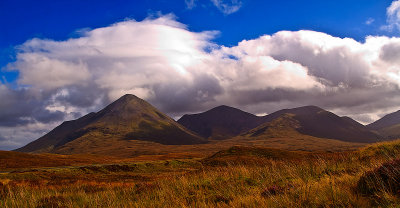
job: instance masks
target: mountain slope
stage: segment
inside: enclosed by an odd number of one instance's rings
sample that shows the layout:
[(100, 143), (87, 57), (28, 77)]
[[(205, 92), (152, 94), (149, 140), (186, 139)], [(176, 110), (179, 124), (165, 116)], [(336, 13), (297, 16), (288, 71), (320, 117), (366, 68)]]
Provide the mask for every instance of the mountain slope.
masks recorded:
[[(80, 138), (90, 138), (94, 149), (97, 145), (101, 145), (103, 139), (112, 138), (122, 140), (140, 140), (172, 145), (180, 145), (206, 143), (206, 140), (191, 132), (175, 121), (155, 108), (145, 101), (133, 95), (125, 95), (109, 105), (102, 110), (96, 113), (91, 113), (79, 119), (65, 122), (47, 134), (23, 147), (16, 150), (23, 152), (57, 152), (57, 149), (62, 149), (65, 145), (70, 144), (74, 141)], [(80, 145), (69, 145), (69, 151), (62, 153), (72, 153), (80, 149)]]
[[(253, 137), (261, 134), (269, 128), (273, 129), (274, 134), (269, 131), (270, 137), (278, 132), (279, 136), (282, 134), (288, 135), (284, 131), (292, 132), (296, 132), (296, 135), (308, 135), (317, 138), (322, 138), (339, 140), (348, 142), (367, 143), (379, 141), (382, 137), (356, 121), (348, 117), (340, 117), (330, 112), (316, 106), (307, 106), (290, 109), (283, 109), (262, 117), (258, 117), (252, 114), (241, 111), (241, 110), (226, 106), (221, 106), (202, 113), (184, 116), (177, 121), (187, 128), (206, 138), (221, 139), (227, 139), (242, 134), (249, 135), (245, 132), (251, 131), (254, 133)], [(292, 128), (281, 129), (274, 125), (268, 125), (271, 121), (284, 117), (285, 125)], [(292, 115), (289, 120), (287, 115)], [(253, 132), (255, 128), (257, 132)]]
[(391, 113), (372, 123), (366, 126), (370, 129), (378, 132), (383, 136), (388, 139), (395, 139), (400, 138), (400, 109), (399, 111), (392, 113)]
[(395, 125), (400, 124), (400, 109), (399, 111), (386, 115), (380, 119), (366, 126), (369, 128), (372, 129), (377, 130)]
[(394, 125), (380, 129), (378, 131), (381, 135), (390, 140), (396, 139), (400, 138), (400, 124), (396, 124)]
[(16, 150), (22, 152), (32, 152), (36, 151), (40, 149), (40, 152), (46, 152), (50, 151), (55, 147), (61, 146), (67, 142), (65, 141), (72, 140), (79, 136), (77, 133), (79, 129), (93, 121), (96, 114), (94, 113), (90, 113), (80, 118), (72, 121), (66, 121), (61, 124), (47, 134), (34, 141), (23, 147)]
[[(283, 117), (285, 122), (286, 127), (289, 127), (299, 133), (319, 138), (323, 138), (334, 139), (349, 142), (356, 142), (367, 143), (379, 141), (379, 135), (371, 131), (361, 124), (348, 117), (340, 117), (330, 112), (315, 106), (306, 106), (297, 108), (281, 110), (263, 117), (265, 122), (262, 127), (257, 127), (257, 131), (254, 136), (262, 133), (268, 129), (273, 128), (275, 132), (277, 127), (268, 125), (268, 123)], [(290, 120), (288, 116), (288, 115), (290, 115)]]
[(187, 128), (206, 138), (211, 138), (219, 140), (222, 139), (226, 139), (238, 135), (259, 125), (262, 123), (262, 118), (258, 117), (254, 115), (229, 106), (220, 106), (205, 112), (197, 114), (185, 115), (178, 120), (178, 122)]

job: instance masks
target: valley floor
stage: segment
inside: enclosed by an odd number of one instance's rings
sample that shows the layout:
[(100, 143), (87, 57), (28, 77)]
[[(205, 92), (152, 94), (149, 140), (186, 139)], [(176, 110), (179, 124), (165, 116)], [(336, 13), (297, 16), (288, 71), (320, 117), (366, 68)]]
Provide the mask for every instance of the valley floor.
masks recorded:
[(21, 169), (4, 169), (0, 176), (0, 207), (396, 207), (400, 202), (399, 192), (393, 192), (393, 187), (386, 185), (385, 181), (374, 182), (369, 180), (363, 185), (362, 181), (366, 174), (382, 165), (399, 157), (400, 153), (400, 140), (368, 146), (359, 150), (333, 153), (312, 153), (283, 151), (271, 149), (234, 148), (205, 159), (162, 159), (146, 162), (123, 161), (115, 162), (108, 160), (96, 165), (84, 164), (72, 166), (45, 168), (37, 167)]
[(367, 143), (359, 143), (347, 142), (331, 139), (323, 138), (319, 138), (288, 131), (281, 131), (277, 134), (272, 136), (260, 136), (256, 138), (248, 136), (238, 136), (230, 139), (222, 140), (212, 140), (208, 143), (191, 145), (165, 145), (154, 142), (134, 140), (128, 140), (110, 136), (109, 137), (99, 136), (100, 137), (92, 136), (84, 137), (73, 141), (53, 151), (52, 153), (69, 155), (72, 154), (84, 154), (107, 155), (116, 157), (129, 158), (145, 155), (158, 155), (161, 157), (170, 154), (174, 157), (180, 156), (182, 158), (199, 158), (208, 156), (216, 152), (226, 149), (235, 145), (246, 146), (258, 146), (275, 148), (288, 150), (311, 151), (331, 151), (335, 152), (353, 150), (367, 145)]

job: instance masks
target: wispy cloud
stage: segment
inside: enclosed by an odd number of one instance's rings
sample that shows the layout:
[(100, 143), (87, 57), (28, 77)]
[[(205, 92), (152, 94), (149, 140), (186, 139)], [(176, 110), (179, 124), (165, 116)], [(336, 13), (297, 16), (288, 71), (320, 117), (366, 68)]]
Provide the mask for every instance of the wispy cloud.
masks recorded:
[(374, 23), (375, 19), (373, 18), (368, 18), (365, 22), (366, 25), (372, 25), (370, 24)]
[(239, 0), (211, 0), (212, 2), (223, 14), (228, 15), (236, 12), (241, 8), (242, 4), (243, 3)]
[(196, 5), (196, 0), (185, 0), (186, 7), (189, 9), (193, 9)]
[[(242, 1), (240, 0), (210, 0), (215, 7), (225, 15), (228, 15), (236, 12), (240, 9), (242, 5)], [(188, 9), (192, 9), (196, 7), (197, 6), (196, 3), (197, 0), (185, 0), (186, 8)]]
[(400, 0), (395, 0), (397, 1), (393, 1), (391, 4), (387, 9), (386, 13), (387, 17), (387, 24), (381, 27), (382, 30), (385, 30), (391, 32), (394, 30), (399, 30), (400, 32)]

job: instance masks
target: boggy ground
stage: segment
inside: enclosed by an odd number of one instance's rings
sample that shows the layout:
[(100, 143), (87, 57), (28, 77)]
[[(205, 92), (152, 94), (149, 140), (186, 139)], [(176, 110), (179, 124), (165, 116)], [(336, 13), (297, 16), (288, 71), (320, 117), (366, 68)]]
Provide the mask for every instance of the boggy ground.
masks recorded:
[[(382, 164), (398, 164), (392, 161), (400, 156), (400, 140), (368, 146), (359, 150), (336, 153), (316, 152), (318, 153), (285, 151), (274, 149), (237, 146), (203, 159), (173, 159), (144, 162), (122, 161), (98, 165), (85, 164), (76, 166), (45, 168), (35, 167), (26, 169), (4, 170), (0, 175), (0, 207), (396, 207), (400, 202), (400, 194), (390, 187), (386, 187), (379, 168)], [(395, 178), (397, 169), (389, 176)]]

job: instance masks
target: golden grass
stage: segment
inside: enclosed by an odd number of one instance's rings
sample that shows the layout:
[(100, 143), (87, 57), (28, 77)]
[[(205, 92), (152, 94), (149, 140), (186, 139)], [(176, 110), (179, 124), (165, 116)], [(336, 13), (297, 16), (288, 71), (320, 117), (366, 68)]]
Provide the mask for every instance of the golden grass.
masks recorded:
[[(64, 167), (49, 169), (38, 168), (30, 171), (20, 172), (9, 172), (0, 174), (0, 207), (396, 207), (400, 202), (399, 196), (384, 190), (379, 191), (372, 195), (363, 195), (357, 187), (359, 179), (368, 171), (373, 170), (382, 164), (400, 156), (400, 141), (395, 141), (369, 146), (357, 151), (334, 153), (300, 153), (295, 158), (291, 152), (280, 153), (276, 149), (267, 151), (277, 151), (273, 155), (282, 155), (283, 159), (278, 157), (273, 157), (259, 149), (223, 153), (220, 158), (228, 163), (211, 166), (201, 160), (194, 159), (178, 160), (164, 160), (148, 162), (131, 162), (115, 164), (91, 165), (75, 167)], [(231, 156), (244, 156), (252, 159), (246, 163), (234, 163)]]

